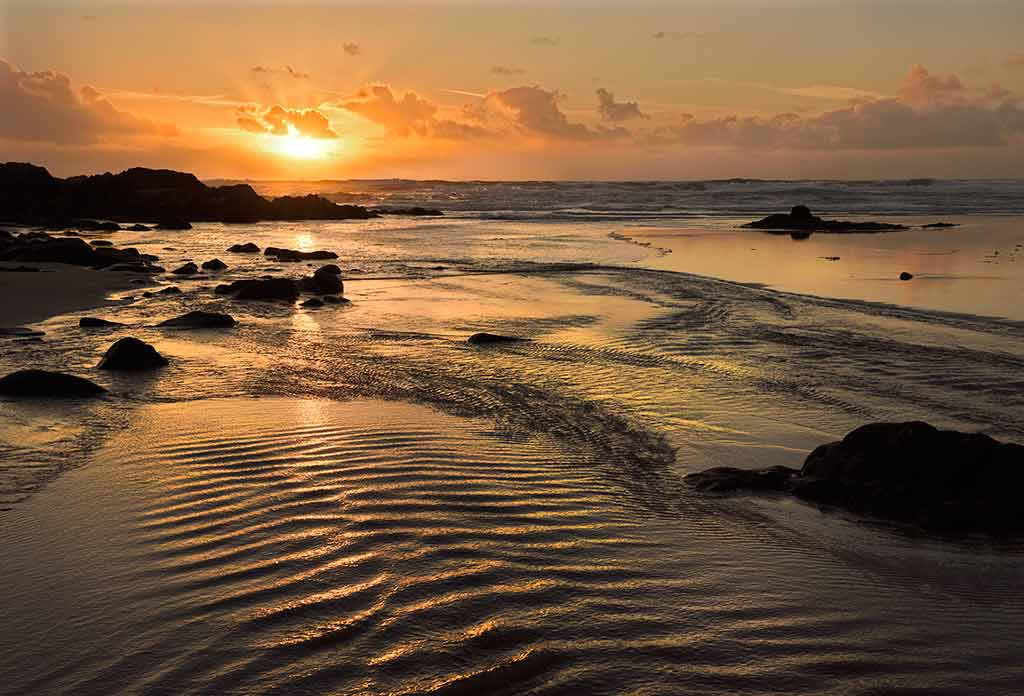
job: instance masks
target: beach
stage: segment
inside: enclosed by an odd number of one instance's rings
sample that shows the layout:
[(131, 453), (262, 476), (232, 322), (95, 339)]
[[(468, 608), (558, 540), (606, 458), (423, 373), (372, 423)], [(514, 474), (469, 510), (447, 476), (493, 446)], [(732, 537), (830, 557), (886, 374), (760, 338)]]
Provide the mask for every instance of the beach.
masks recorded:
[[(109, 390), (102, 398), (59, 405), (7, 400), (0, 415), (3, 583), (10, 599), (0, 638), (2, 693), (168, 693), (622, 693), (802, 693), (1012, 693), (1024, 678), (1017, 654), (1024, 618), (1014, 599), (1024, 585), (1019, 542), (950, 539), (777, 496), (702, 496), (683, 477), (712, 466), (798, 466), (812, 449), (868, 422), (912, 420), (1024, 442), (1024, 324), (1019, 313), (1021, 216), (1001, 211), (898, 213), (915, 230), (879, 235), (815, 235), (804, 241), (737, 228), (755, 214), (670, 216), (577, 213), (455, 211), (441, 218), (197, 225), (186, 231), (113, 232), (114, 243), (157, 255), (165, 268), (219, 257), (229, 268), (186, 276), (155, 275), (153, 289), (175, 285), (182, 293), (144, 297), (126, 274), (106, 271), (0, 274), (25, 301), (1, 322), (45, 331), (38, 342), (0, 342), (0, 374), (36, 365), (86, 376)], [(225, 250), (242, 243), (337, 253), (348, 303), (315, 308), (218, 296), (216, 285), (267, 274), (306, 277), (325, 261), (288, 262)], [(94, 368), (110, 345), (125, 335), (154, 344), (170, 365), (144, 374), (103, 372)], [(195, 309), (230, 313), (238, 324), (229, 330), (169, 330), (156, 324)], [(466, 343), (481, 330), (530, 340), (497, 346)], [(115, 320), (125, 326), (83, 331), (83, 315)], [(939, 217), (961, 226), (926, 236), (919, 227)], [(418, 188), (397, 203), (423, 202)]]

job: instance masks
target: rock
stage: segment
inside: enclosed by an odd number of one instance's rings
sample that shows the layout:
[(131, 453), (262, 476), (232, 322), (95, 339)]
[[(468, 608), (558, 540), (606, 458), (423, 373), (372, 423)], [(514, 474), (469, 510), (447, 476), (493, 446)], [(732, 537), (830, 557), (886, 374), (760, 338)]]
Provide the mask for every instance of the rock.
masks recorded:
[(124, 337), (115, 342), (107, 351), (104, 357), (97, 366), (100, 369), (122, 371), (134, 371), (149, 370), (168, 365), (168, 360), (158, 353), (153, 346), (133, 337)]
[(237, 323), (229, 314), (200, 311), (192, 311), (178, 317), (162, 322), (156, 326), (163, 328), (183, 328), (194, 329), (217, 328), (231, 328)]
[(484, 332), (480, 332), (472, 335), (467, 340), (468, 343), (476, 345), (507, 343), (527, 342), (531, 339), (493, 334)]
[(150, 265), (141, 261), (137, 263), (121, 263), (108, 266), (103, 270), (114, 272), (125, 272), (151, 274), (163, 273), (166, 270), (162, 267)]
[(908, 272), (901, 272), (898, 278), (902, 281), (908, 281), (914, 278), (913, 274), (912, 274)]
[(170, 272), (173, 274), (180, 275), (192, 275), (198, 273), (198, 268), (196, 264), (192, 262), (189, 262), (174, 270)]
[(0, 272), (40, 272), (40, 268), (26, 266), (20, 265), (22, 266), (10, 267), (0, 267)]
[(955, 223), (941, 222), (932, 223), (923, 225), (922, 226), (923, 229), (933, 229), (948, 228), (957, 227), (960, 225)]
[(125, 228), (126, 230), (131, 231), (151, 231), (152, 228), (145, 225), (137, 223), (132, 225)]
[(340, 276), (340, 268), (337, 274), (333, 271), (338, 267), (333, 265), (329, 265), (321, 268), (314, 272), (313, 276), (299, 280), (299, 286), (303, 291), (323, 295), (337, 295), (343, 292), (344, 286)]
[(317, 269), (316, 273), (320, 273), (332, 275), (336, 275), (340, 276), (342, 273), (341, 268), (334, 264), (327, 264)]
[(331, 304), (347, 304), (351, 302), (344, 298), (338, 296), (332, 295), (328, 295), (321, 298), (324, 303)]
[(415, 207), (397, 208), (377, 208), (371, 209), (371, 212), (382, 215), (407, 216), (443, 216), (444, 214), (441, 210), (414, 206)]
[(180, 288), (176, 286), (168, 286), (163, 288), (156, 292), (156, 294), (163, 295), (170, 295), (183, 294)]
[(113, 242), (106, 240), (94, 240), (89, 243), (95, 247), (108, 247), (113, 246)]
[(314, 297), (306, 300), (300, 304), (303, 307), (312, 308), (316, 308), (323, 307), (325, 303), (323, 300)]
[(1024, 446), (999, 442), (985, 435), (939, 430), (923, 422), (869, 424), (856, 429), (840, 441), (820, 446), (809, 455), (800, 471), (779, 467), (757, 471), (717, 468), (686, 477), (687, 482), (700, 490), (722, 492), (750, 491), (786, 493), (817, 504), (841, 507), (854, 513), (914, 524), (927, 530), (955, 534), (984, 533), (998, 536), (1024, 534), (1024, 515), (1020, 515), (1019, 500), (1024, 481)]
[(222, 284), (216, 287), (215, 292), (219, 294), (234, 294), (237, 300), (262, 300), (269, 301), (280, 300), (293, 302), (299, 297), (299, 288), (294, 280), (286, 278), (267, 278), (265, 279), (248, 279), (235, 281), (229, 284)]
[(812, 236), (812, 232), (808, 231), (793, 231), (788, 234), (794, 240), (799, 241), (803, 241), (808, 239)]
[(818, 257), (824, 260), (831, 261), (839, 261), (841, 257), (837, 256), (826, 256), (822, 257)]
[(757, 221), (744, 224), (743, 228), (771, 231), (785, 231), (794, 230), (806, 232), (813, 232), (817, 231), (838, 233), (859, 232), (877, 232), (899, 230), (906, 230), (906, 226), (887, 223), (827, 220), (814, 216), (806, 206), (798, 205), (792, 208), (790, 214), (774, 214)]
[(306, 252), (273, 247), (267, 247), (264, 251), (265, 256), (275, 257), (279, 261), (288, 261), (292, 262), (310, 260), (329, 260), (339, 258), (336, 253), (322, 250), (318, 251)]
[(105, 393), (105, 389), (87, 379), (63, 373), (31, 369), (14, 372), (0, 379), (0, 395), (19, 397), (90, 397)]
[(154, 228), (160, 230), (188, 230), (192, 229), (192, 225), (187, 221), (181, 218), (168, 218), (157, 223)]
[(79, 328), (106, 328), (123, 326), (124, 324), (99, 318), (91, 317), (84, 317), (79, 320)]
[(227, 252), (236, 253), (260, 253), (260, 248), (256, 244), (249, 242), (242, 244), (235, 244), (228, 248)]
[(227, 269), (228, 267), (225, 263), (220, 260), (215, 258), (211, 260), (203, 262), (201, 267), (206, 270), (219, 271)]

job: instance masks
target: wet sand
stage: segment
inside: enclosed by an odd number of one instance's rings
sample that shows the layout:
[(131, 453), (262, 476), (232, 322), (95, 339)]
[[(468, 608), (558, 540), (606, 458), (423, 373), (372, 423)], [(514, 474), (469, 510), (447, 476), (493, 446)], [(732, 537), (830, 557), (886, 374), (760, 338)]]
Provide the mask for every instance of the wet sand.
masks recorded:
[[(4, 297), (3, 310), (0, 314), (0, 328), (7, 328), (36, 323), (56, 315), (117, 304), (108, 298), (111, 293), (136, 288), (141, 292), (145, 287), (131, 281), (144, 276), (135, 274), (99, 271), (61, 264), (43, 263), (6, 263), (0, 264), (0, 297)], [(40, 268), (40, 272), (12, 272), (1, 269), (25, 266)]]

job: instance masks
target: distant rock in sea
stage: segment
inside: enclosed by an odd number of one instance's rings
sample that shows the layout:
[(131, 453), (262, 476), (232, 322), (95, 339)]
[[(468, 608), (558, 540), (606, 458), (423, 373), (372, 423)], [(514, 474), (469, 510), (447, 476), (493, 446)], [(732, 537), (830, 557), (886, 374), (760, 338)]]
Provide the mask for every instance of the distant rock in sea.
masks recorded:
[(333, 252), (322, 250), (306, 252), (274, 247), (267, 247), (264, 251), (264, 255), (275, 258), (276, 260), (286, 262), (294, 262), (306, 260), (328, 260), (337, 259), (338, 255)]
[(950, 228), (957, 227), (960, 225), (955, 223), (941, 222), (936, 222), (923, 225), (922, 226), (923, 229), (933, 229)]
[(91, 397), (105, 393), (106, 389), (86, 379), (69, 374), (33, 369), (14, 372), (0, 379), (0, 395), (15, 397), (61, 398), (66, 397)]
[(154, 222), (159, 230), (189, 229), (192, 222), (210, 221), (225, 222), (253, 222), (261, 220), (346, 219), (369, 219), (379, 215), (359, 206), (336, 204), (320, 196), (284, 197), (268, 200), (244, 184), (208, 187), (192, 174), (177, 171), (133, 168), (114, 175), (110, 173), (61, 179), (52, 176), (45, 168), (25, 163), (0, 163), (0, 219), (25, 224), (40, 224), (61, 229), (108, 230), (120, 229), (117, 220)]
[(902, 281), (908, 281), (914, 278), (914, 275), (908, 272), (901, 272), (898, 278)]
[(467, 342), (474, 345), (481, 345), (507, 343), (514, 343), (527, 342), (531, 339), (489, 333), (485, 332), (481, 332), (471, 335), (467, 340)]
[(416, 206), (411, 207), (399, 208), (393, 208), (383, 207), (370, 209), (371, 212), (381, 215), (402, 216), (415, 216), (413, 217), (426, 216), (430, 217), (439, 216), (443, 216), (444, 212), (438, 209), (427, 208)]
[(243, 244), (235, 244), (228, 248), (227, 251), (233, 253), (260, 253), (260, 247), (253, 243), (248, 242)]
[(743, 491), (785, 493), (815, 503), (842, 508), (860, 514), (915, 524), (925, 529), (945, 533), (981, 533), (1004, 535), (1024, 533), (1024, 515), (1020, 515), (1020, 493), (1024, 483), (1024, 446), (999, 442), (985, 435), (939, 430), (923, 422), (869, 424), (851, 431), (843, 440), (820, 446), (809, 455), (800, 470), (778, 466), (760, 470), (745, 470), (722, 466), (686, 476), (687, 482), (700, 491), (726, 493)]
[[(827, 220), (813, 215), (807, 206), (797, 205), (787, 214), (774, 214), (757, 221), (744, 224), (742, 228), (770, 231), (788, 232), (793, 230), (806, 233), (815, 232), (850, 233), (855, 232), (877, 232), (901, 230), (909, 229), (903, 225), (886, 223)], [(806, 238), (801, 235), (793, 238), (800, 239)]]

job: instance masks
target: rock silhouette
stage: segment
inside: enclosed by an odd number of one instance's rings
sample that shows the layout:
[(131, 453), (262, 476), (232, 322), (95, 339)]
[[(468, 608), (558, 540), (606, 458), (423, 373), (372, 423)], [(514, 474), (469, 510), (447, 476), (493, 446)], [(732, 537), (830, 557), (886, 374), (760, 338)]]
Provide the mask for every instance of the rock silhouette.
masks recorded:
[(211, 260), (203, 262), (201, 265), (202, 269), (206, 270), (219, 271), (224, 270), (228, 268), (227, 264), (216, 258)]
[(168, 360), (158, 353), (156, 349), (151, 345), (133, 337), (124, 337), (112, 344), (97, 367), (100, 369), (122, 371), (138, 371), (154, 369), (168, 365)]
[(481, 332), (471, 335), (467, 340), (468, 343), (476, 345), (525, 342), (529, 341), (529, 339), (518, 337), (508, 336)]
[(104, 394), (107, 390), (85, 378), (58, 372), (31, 369), (14, 372), (0, 379), (0, 395), (16, 397), (35, 397), (50, 398), (73, 397), (89, 397)]
[[(757, 221), (744, 224), (742, 228), (776, 231), (831, 232), (835, 233), (854, 232), (879, 232), (909, 229), (905, 226), (897, 224), (870, 222), (860, 222), (833, 220), (826, 220), (813, 215), (808, 207), (803, 205), (797, 205), (792, 208), (789, 214), (774, 214)], [(801, 239), (806, 237), (798, 236), (796, 238)]]
[(248, 242), (243, 244), (235, 244), (228, 248), (227, 252), (236, 253), (260, 253), (260, 247), (253, 243)]
[(84, 317), (79, 320), (79, 328), (106, 328), (123, 326), (124, 324), (99, 318), (91, 317)]
[(161, 322), (157, 326), (163, 328), (181, 328), (194, 329), (217, 328), (232, 328), (236, 323), (233, 317), (227, 314), (202, 311), (192, 311), (183, 315)]

